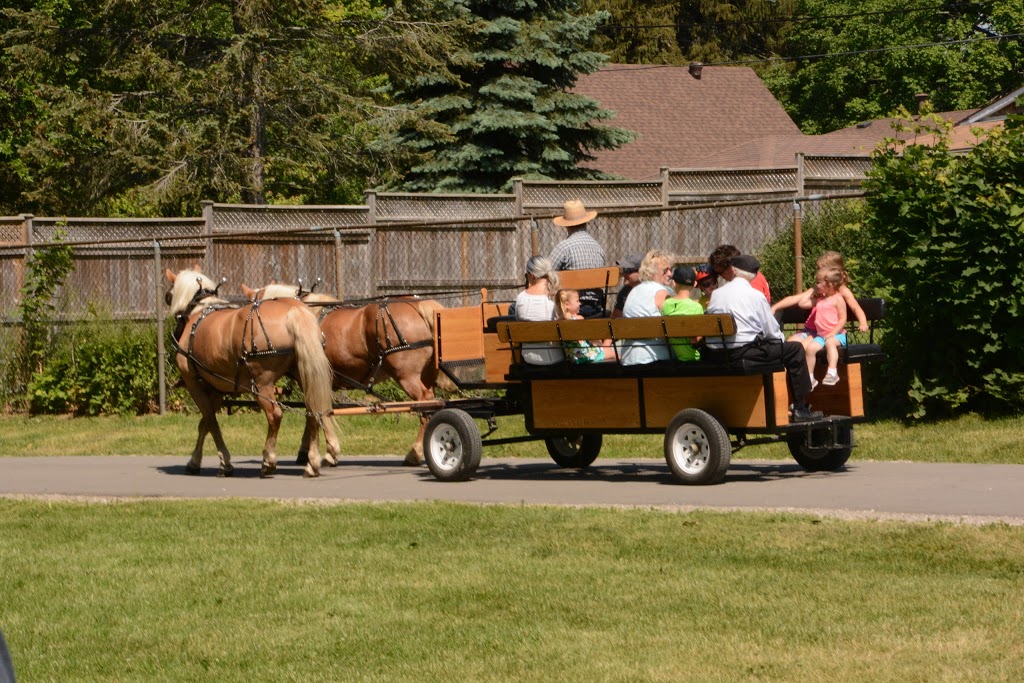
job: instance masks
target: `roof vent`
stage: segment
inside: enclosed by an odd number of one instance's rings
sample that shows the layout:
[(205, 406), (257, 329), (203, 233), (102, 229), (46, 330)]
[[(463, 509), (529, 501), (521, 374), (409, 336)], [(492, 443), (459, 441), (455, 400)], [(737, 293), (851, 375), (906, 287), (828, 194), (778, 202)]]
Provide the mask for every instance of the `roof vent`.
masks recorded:
[(700, 80), (702, 74), (703, 64), (699, 62), (691, 62), (688, 68), (689, 74), (694, 78)]
[(870, 121), (863, 121), (859, 123), (856, 124), (856, 128), (860, 129), (864, 129), (869, 127), (872, 125), (872, 121), (868, 120)]

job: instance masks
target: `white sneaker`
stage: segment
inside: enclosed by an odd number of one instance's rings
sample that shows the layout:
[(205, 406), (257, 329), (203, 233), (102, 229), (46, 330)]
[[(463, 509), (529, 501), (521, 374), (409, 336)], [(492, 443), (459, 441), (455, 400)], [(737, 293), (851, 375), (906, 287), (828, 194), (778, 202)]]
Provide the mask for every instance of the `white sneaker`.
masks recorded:
[(819, 383), (816, 379), (812, 377), (811, 380), (811, 391), (813, 391), (817, 387)]
[(838, 374), (833, 374), (829, 373), (823, 378), (822, 383), (827, 386), (833, 386), (839, 383), (840, 379)]

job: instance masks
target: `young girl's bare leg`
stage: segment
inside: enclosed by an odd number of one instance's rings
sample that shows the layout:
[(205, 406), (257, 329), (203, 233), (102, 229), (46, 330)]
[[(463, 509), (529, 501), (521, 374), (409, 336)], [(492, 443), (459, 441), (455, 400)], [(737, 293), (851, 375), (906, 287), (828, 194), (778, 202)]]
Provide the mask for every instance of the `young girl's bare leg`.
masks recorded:
[(817, 362), (817, 354), (820, 350), (823, 347), (812, 338), (808, 337), (803, 343), (805, 350), (805, 354), (809, 375), (811, 380), (812, 390), (817, 384), (814, 374), (814, 370)]
[(836, 337), (826, 338), (826, 351), (828, 362), (828, 368), (827, 373), (823, 381), (824, 384), (829, 386), (837, 384), (839, 380), (837, 368), (839, 357), (839, 348), (841, 344)]

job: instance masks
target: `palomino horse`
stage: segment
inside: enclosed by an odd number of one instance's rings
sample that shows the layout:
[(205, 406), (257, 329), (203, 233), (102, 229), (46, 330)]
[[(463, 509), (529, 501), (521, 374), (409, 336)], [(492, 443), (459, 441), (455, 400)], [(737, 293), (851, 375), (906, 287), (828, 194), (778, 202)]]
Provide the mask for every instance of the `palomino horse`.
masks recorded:
[[(298, 296), (307, 303), (321, 309), (320, 324), (326, 340), (326, 353), (334, 372), (334, 388), (371, 388), (379, 379), (392, 377), (414, 401), (434, 399), (434, 388), (441, 380), (443, 388), (454, 387), (444, 376), (440, 376), (434, 360), (433, 335), (435, 312), (445, 307), (436, 300), (400, 297), (358, 306), (344, 304), (324, 295), (301, 291), (294, 285), (271, 284), (258, 291), (242, 286), (243, 293), (254, 301)], [(416, 465), (423, 463), (423, 438), (426, 422), (421, 419), (421, 427), (412, 447), (405, 457), (405, 464)]]
[[(195, 270), (184, 270), (176, 275), (167, 269), (166, 276), (173, 286), (167, 294), (167, 302), (177, 322), (174, 338), (177, 349), (177, 364), (185, 384), (201, 413), (196, 445), (186, 469), (190, 474), (199, 474), (204, 441), (207, 434), (212, 434), (220, 457), (219, 476), (230, 476), (234, 470), (215, 415), (226, 395), (249, 392), (255, 395), (267, 418), (268, 431), (262, 455), (261, 477), (272, 474), (276, 468), (276, 443), (282, 417), (281, 405), (275, 400), (275, 382), (285, 375), (295, 376), (302, 388), (306, 409), (306, 430), (303, 447), (310, 453), (304, 476), (317, 477), (320, 469), (319, 428), (321, 424), (330, 424), (332, 404), (331, 368), (322, 346), (322, 337), (316, 316), (310, 309), (296, 300), (270, 300), (233, 308), (217, 297), (216, 286), (211, 279)], [(325, 428), (328, 444), (327, 460), (332, 464), (338, 453), (336, 436)]]

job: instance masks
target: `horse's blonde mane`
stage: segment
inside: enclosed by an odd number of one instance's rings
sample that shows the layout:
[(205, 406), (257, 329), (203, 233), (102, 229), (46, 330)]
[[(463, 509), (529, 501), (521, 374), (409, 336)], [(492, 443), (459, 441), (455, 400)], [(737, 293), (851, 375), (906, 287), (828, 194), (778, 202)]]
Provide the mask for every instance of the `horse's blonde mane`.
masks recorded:
[[(213, 291), (217, 286), (215, 282), (207, 276), (195, 270), (183, 270), (177, 274), (172, 291), (170, 310), (171, 315), (176, 315), (185, 311), (197, 293), (201, 288)], [(204, 303), (229, 303), (222, 299), (209, 297), (204, 299)]]
[[(272, 283), (265, 286), (260, 292), (259, 298), (263, 299), (282, 298), (294, 298), (300, 293), (300, 286), (278, 283)], [(304, 292), (302, 296), (302, 300), (308, 303), (315, 302), (330, 302), (335, 301), (335, 298), (327, 294)]]
[(277, 283), (273, 283), (263, 287), (261, 299), (284, 298), (294, 298), (298, 293), (299, 289), (296, 285), (292, 285)]

